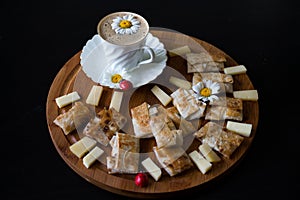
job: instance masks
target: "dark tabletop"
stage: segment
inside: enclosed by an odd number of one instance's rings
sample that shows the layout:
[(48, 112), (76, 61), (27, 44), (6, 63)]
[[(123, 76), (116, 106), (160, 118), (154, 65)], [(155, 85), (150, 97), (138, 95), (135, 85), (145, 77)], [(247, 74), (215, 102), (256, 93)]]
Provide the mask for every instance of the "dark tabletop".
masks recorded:
[[(117, 11), (130, 11), (138, 13), (145, 17), (151, 26), (172, 29), (200, 39), (214, 45), (225, 52), (238, 62), (246, 66), (248, 75), (254, 86), (259, 92), (259, 122), (255, 138), (246, 156), (230, 174), (204, 190), (191, 194), (188, 199), (254, 199), (258, 198), (277, 199), (287, 199), (292, 193), (292, 188), (300, 189), (299, 181), (292, 185), (291, 180), (299, 178), (298, 174), (291, 171), (297, 168), (292, 162), (300, 159), (290, 160), (291, 152), (297, 151), (298, 142), (294, 138), (295, 133), (300, 133), (296, 126), (299, 120), (296, 101), (294, 101), (297, 91), (290, 92), (296, 82), (291, 78), (294, 70), (299, 67), (299, 41), (294, 27), (299, 27), (299, 3), (277, 0), (258, 0), (240, 1), (236, 0), (216, 1), (194, 1), (188, 0), (176, 1), (132, 1), (128, 0), (116, 1), (6, 1), (0, 3), (1, 25), (0, 29), (1, 69), (1, 85), (2, 107), (1, 111), (2, 137), (2, 171), (1, 190), (9, 195), (10, 199), (42, 199), (46, 198), (61, 199), (129, 199), (101, 189), (88, 182), (71, 169), (63, 160), (55, 149), (48, 130), (45, 113), (47, 96), (52, 82), (63, 65), (74, 55), (81, 50), (87, 41), (95, 34), (98, 21), (107, 14)], [(287, 120), (290, 126), (284, 125)]]

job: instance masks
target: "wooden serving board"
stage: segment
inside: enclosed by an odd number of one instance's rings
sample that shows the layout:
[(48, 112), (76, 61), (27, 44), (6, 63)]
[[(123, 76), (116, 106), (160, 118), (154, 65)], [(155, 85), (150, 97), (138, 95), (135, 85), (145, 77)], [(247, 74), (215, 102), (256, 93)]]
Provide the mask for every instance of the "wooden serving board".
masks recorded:
[[(156, 183), (149, 175), (149, 185), (143, 188), (135, 186), (134, 181), (135, 175), (125, 174), (108, 174), (105, 163), (97, 160), (88, 170), (83, 164), (82, 159), (77, 158), (69, 149), (69, 146), (77, 141), (81, 138), (80, 131), (76, 130), (66, 136), (61, 129), (53, 123), (54, 119), (61, 113), (66, 111), (72, 106), (70, 105), (60, 109), (56, 104), (55, 98), (76, 90), (81, 97), (81, 101), (85, 102), (85, 100), (92, 86), (97, 84), (87, 77), (82, 70), (80, 63), (80, 51), (63, 66), (55, 78), (49, 90), (46, 107), (46, 114), (49, 131), (53, 142), (58, 152), (65, 162), (76, 172), (85, 179), (95, 185), (101, 188), (117, 194), (133, 197), (146, 198), (169, 197), (176, 194), (202, 189), (208, 183), (213, 183), (221, 177), (231, 171), (243, 157), (249, 148), (255, 136), (258, 123), (259, 113), (258, 101), (243, 101), (243, 122), (252, 124), (253, 128), (250, 137), (245, 139), (232, 155), (230, 159), (222, 157), (222, 161), (218, 163), (213, 163), (213, 167), (207, 174), (203, 175), (195, 166), (188, 170), (171, 178), (162, 168), (163, 173), (162, 177)], [(168, 57), (167, 66), (161, 75), (151, 83), (124, 93), (124, 96), (120, 112), (129, 118), (127, 125), (123, 131), (127, 133), (132, 133), (132, 126), (130, 118), (130, 108), (139, 105), (145, 101), (151, 105), (160, 103), (150, 90), (156, 83), (169, 94), (175, 90), (176, 86), (169, 84), (168, 80), (171, 75), (180, 76), (184, 77), (191, 82), (192, 74), (186, 74), (186, 60), (178, 55), (174, 57)], [(233, 66), (239, 64), (228, 55), (216, 47), (201, 40), (178, 33), (166, 31), (152, 30), (151, 33), (155, 36), (159, 38), (167, 50), (186, 45), (190, 47), (193, 52), (203, 51), (203, 48), (211, 54), (221, 54), (225, 56), (227, 60), (225, 66)], [(247, 74), (241, 74), (239, 75), (233, 75), (234, 79), (234, 90), (254, 89), (253, 85)], [(89, 107), (97, 112), (104, 108), (109, 106), (113, 90), (104, 86), (104, 90), (98, 107)], [(148, 139), (141, 139), (141, 153), (151, 152), (155, 142), (153, 138)], [(186, 151), (188, 153), (198, 148), (200, 142), (195, 139), (190, 141), (190, 143)]]

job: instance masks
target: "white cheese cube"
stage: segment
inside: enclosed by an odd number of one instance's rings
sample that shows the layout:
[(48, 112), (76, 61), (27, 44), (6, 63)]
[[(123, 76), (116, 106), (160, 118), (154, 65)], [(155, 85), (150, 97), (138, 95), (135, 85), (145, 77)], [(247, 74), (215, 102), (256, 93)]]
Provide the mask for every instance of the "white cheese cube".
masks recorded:
[(203, 156), (210, 162), (217, 162), (221, 161), (221, 159), (211, 148), (207, 143), (204, 143), (200, 145), (199, 148), (200, 151)]
[(85, 154), (93, 148), (94, 148), (97, 142), (93, 139), (90, 138), (86, 136), (82, 138), (75, 143), (73, 144), (69, 147), (72, 153), (74, 153), (78, 158), (82, 158)]
[(94, 85), (93, 85), (88, 96), (86, 100), (86, 103), (92, 105), (97, 106), (99, 103), (99, 101), (101, 97), (103, 91), (103, 87), (102, 86)]
[(191, 48), (190, 50), (189, 46), (186, 45), (184, 46), (179, 47), (169, 50), (169, 56), (170, 56), (172, 57), (177, 55), (182, 56), (186, 56), (184, 55), (191, 52)]
[(169, 82), (176, 86), (180, 88), (183, 88), (188, 90), (191, 89), (192, 85), (192, 83), (188, 81), (177, 77), (172, 76), (169, 78)]
[(61, 108), (80, 99), (80, 98), (79, 94), (75, 91), (70, 93), (56, 98), (55, 100), (58, 107)]
[(258, 94), (257, 90), (241, 90), (239, 91), (233, 91), (233, 94), (234, 98), (238, 98), (244, 100), (253, 101), (257, 101), (258, 99)]
[(117, 111), (119, 112), (120, 110), (122, 100), (123, 96), (123, 92), (118, 91), (114, 91), (112, 97), (111, 102), (109, 108), (113, 108), (112, 107)]
[(251, 133), (252, 128), (252, 124), (238, 122), (228, 121), (226, 125), (226, 129), (227, 129), (234, 132), (246, 137), (249, 137)]
[(165, 106), (172, 101), (172, 98), (167, 94), (160, 88), (156, 85), (151, 89), (152, 92), (164, 106)]
[(87, 169), (88, 168), (105, 152), (102, 149), (96, 146), (88, 153), (88, 154), (83, 157), (83, 163)]
[(224, 73), (230, 75), (234, 75), (239, 74), (246, 73), (247, 70), (245, 66), (243, 65), (238, 65), (236, 66), (228, 67), (224, 68)]
[(151, 160), (152, 159), (148, 157), (148, 158), (142, 161), (142, 164), (143, 166), (150, 174), (155, 180), (156, 181), (158, 181), (162, 174), (162, 172), (160, 168)]
[(204, 174), (212, 168), (212, 164), (207, 160), (198, 152), (195, 149), (193, 152), (189, 153), (189, 155), (192, 160), (196, 165), (200, 171)]

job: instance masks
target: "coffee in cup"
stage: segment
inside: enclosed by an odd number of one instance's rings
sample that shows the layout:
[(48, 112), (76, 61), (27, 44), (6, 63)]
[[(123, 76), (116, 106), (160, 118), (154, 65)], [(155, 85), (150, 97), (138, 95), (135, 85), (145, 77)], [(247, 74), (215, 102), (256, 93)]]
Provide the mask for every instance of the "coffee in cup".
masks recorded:
[(135, 13), (129, 12), (116, 12), (108, 15), (102, 18), (98, 24), (97, 31), (99, 35), (102, 40), (102, 46), (105, 54), (103, 57), (106, 59), (107, 67), (111, 67), (116, 69), (123, 70), (129, 72), (141, 66), (141, 65), (153, 62), (155, 55), (153, 49), (145, 45), (146, 39), (149, 32), (149, 26), (147, 21), (141, 16)]

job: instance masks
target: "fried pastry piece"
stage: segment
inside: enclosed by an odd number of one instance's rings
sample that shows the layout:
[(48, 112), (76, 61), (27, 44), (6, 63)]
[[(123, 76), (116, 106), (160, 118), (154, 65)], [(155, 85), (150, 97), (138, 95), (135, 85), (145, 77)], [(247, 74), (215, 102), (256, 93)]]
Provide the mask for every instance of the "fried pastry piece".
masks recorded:
[(173, 99), (173, 104), (176, 108), (180, 114), (184, 119), (189, 120), (197, 119), (203, 117), (204, 112), (206, 107), (206, 103), (197, 100), (197, 99), (193, 94), (195, 93), (191, 90), (187, 90), (182, 88), (179, 88), (171, 94), (171, 96)]
[[(150, 116), (149, 122), (151, 129), (152, 133), (153, 131), (153, 125), (158, 126), (167, 125), (167, 127), (171, 130), (175, 130), (176, 128), (175, 124), (174, 123), (170, 117), (168, 116), (167, 109), (165, 109), (162, 105), (158, 104), (155, 104), (149, 107), (149, 118)], [(159, 125), (160, 124), (162, 125)]]
[(91, 137), (98, 141), (100, 143), (106, 146), (115, 133), (123, 128), (127, 121), (126, 117), (124, 117), (121, 113), (117, 112), (113, 107), (107, 110), (106, 108), (105, 108), (98, 113), (98, 116), (96, 116), (92, 119), (89, 122), (86, 126), (83, 131), (83, 134)]
[(221, 120), (230, 119), (238, 121), (242, 121), (243, 117), (243, 102), (241, 99), (228, 97), (222, 97), (212, 103), (211, 101), (207, 109), (205, 119), (208, 120)]
[(192, 167), (193, 165), (192, 160), (191, 162), (190, 158), (182, 147), (176, 145), (174, 146), (161, 148), (153, 147), (153, 150), (155, 154), (157, 159), (161, 165), (166, 171), (170, 176), (174, 176)]
[(209, 62), (215, 61), (213, 62), (226, 62), (226, 58), (221, 54), (210, 54), (207, 52), (193, 53), (191, 52), (186, 54), (188, 62), (193, 65), (193, 64)]
[(131, 108), (131, 114), (134, 132), (135, 136), (139, 138), (148, 137), (154, 136), (152, 134), (152, 132), (149, 123), (149, 118), (150, 120), (149, 113), (149, 109), (148, 111), (149, 104), (148, 106), (147, 102), (143, 102), (143, 103), (133, 108)]
[(81, 127), (85, 125), (89, 121), (92, 116), (92, 114), (87, 106), (85, 106), (82, 102), (78, 101), (79, 102), (75, 102), (74, 104), (68, 111), (57, 116), (53, 122), (62, 129), (65, 135), (67, 135), (78, 127)]
[(186, 120), (182, 117), (181, 117), (179, 112), (178, 111), (175, 106), (173, 106), (166, 109), (166, 111), (168, 116), (174, 123), (176, 127), (180, 130), (182, 130), (182, 133), (183, 137), (184, 137), (196, 131), (196, 129), (192, 123), (190, 121)]
[(213, 72), (209, 72), (205, 73), (194, 73), (193, 76), (193, 83), (197, 83), (202, 81), (203, 80), (210, 80), (214, 82), (231, 83), (235, 82), (234, 81), (232, 75), (228, 75), (223, 73)]
[(230, 158), (230, 157), (234, 151), (238, 148), (244, 139), (245, 138), (241, 136), (225, 129), (220, 125), (214, 122), (209, 121), (211, 122), (208, 122), (196, 132), (194, 134), (195, 137), (203, 143), (207, 143), (210, 147), (222, 154), (224, 156), (228, 158)]
[(149, 108), (150, 118), (149, 122), (151, 129), (156, 141), (157, 147), (158, 148), (159, 148), (176, 145), (182, 146), (183, 142), (182, 130), (171, 129), (170, 127), (176, 127), (168, 116), (164, 107), (161, 105), (155, 104), (157, 105), (154, 105)]
[(105, 146), (109, 143), (109, 139), (107, 135), (105, 133), (103, 129), (100, 125), (100, 123), (101, 119), (98, 117), (93, 117), (95, 118), (91, 119), (84, 129), (83, 132), (83, 134), (90, 137), (94, 139)]
[(221, 120), (225, 120), (225, 116), (226, 110), (227, 108), (223, 106), (208, 106), (206, 112), (205, 116), (205, 120), (213, 120), (217, 121)]
[(214, 106), (222, 106), (234, 109), (237, 109), (242, 110), (243, 108), (243, 100), (238, 98), (229, 97), (225, 96), (224, 96), (220, 97), (220, 98), (213, 101), (209, 102), (209, 105)]
[(229, 120), (229, 119), (238, 121), (242, 121), (243, 119), (243, 110), (230, 108), (231, 107), (227, 107), (226, 109), (225, 116), (224, 118)]
[(122, 129), (127, 122), (127, 118), (117, 111), (112, 107), (107, 110), (106, 108), (105, 108), (98, 113), (99, 118), (101, 119), (100, 123), (100, 127), (104, 128), (102, 129), (110, 140), (114, 134), (118, 131)]
[(209, 61), (211, 62), (199, 63), (193, 64), (193, 65), (188, 62), (187, 65), (187, 73), (204, 72), (216, 72), (223, 71), (224, 69), (224, 63), (220, 62), (219, 62)]
[(113, 173), (127, 173), (131, 174), (136, 173), (138, 172), (139, 164), (139, 148), (140, 150), (139, 138), (138, 138), (133, 135), (118, 132), (115, 136), (111, 139), (110, 144), (112, 147), (111, 155), (107, 157), (107, 165), (108, 173), (112, 174)]
[(221, 54), (215, 55), (210, 55), (210, 54), (206, 52), (202, 52), (200, 53), (188, 53), (186, 54), (187, 60), (187, 71), (188, 73), (201, 72), (212, 72), (223, 71), (224, 69), (224, 62), (226, 62), (226, 58), (222, 55)]

